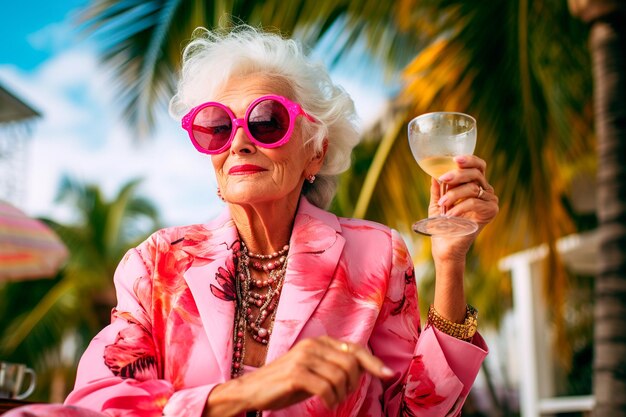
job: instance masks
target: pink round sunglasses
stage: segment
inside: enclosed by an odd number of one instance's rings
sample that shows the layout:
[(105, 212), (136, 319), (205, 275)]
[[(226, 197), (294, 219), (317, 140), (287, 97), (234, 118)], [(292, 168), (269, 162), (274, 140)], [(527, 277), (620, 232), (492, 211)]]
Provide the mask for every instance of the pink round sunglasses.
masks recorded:
[(193, 108), (183, 117), (181, 122), (182, 126), (187, 132), (193, 144), (199, 152), (210, 154), (220, 154), (230, 147), (238, 128), (243, 128), (249, 139), (256, 145), (266, 148), (276, 148), (288, 142), (294, 129), (296, 117), (302, 115), (312, 122), (316, 121), (302, 109), (300, 105), (284, 97), (276, 95), (265, 95), (254, 100), (248, 107), (243, 118), (236, 118), (233, 112), (223, 104), (216, 102), (207, 102)]

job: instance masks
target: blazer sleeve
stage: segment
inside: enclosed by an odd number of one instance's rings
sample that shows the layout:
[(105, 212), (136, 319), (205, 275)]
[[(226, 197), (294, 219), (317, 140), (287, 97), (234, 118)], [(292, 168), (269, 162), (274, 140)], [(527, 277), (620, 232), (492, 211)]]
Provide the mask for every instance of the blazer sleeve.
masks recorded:
[(117, 296), (117, 304), (112, 313), (112, 322), (93, 339), (80, 360), (74, 389), (66, 399), (65, 404), (78, 406), (102, 412), (111, 416), (140, 417), (174, 416), (179, 417), (201, 417), (209, 394), (216, 384), (209, 384), (187, 389), (175, 390), (171, 382), (163, 379), (157, 347), (154, 341), (158, 335), (153, 335), (150, 316), (138, 297), (136, 285), (140, 278), (150, 278), (143, 258), (137, 249), (132, 249), (126, 254), (115, 272), (114, 279)]
[(392, 236), (391, 270), (386, 295), (370, 343), (373, 353), (395, 372), (395, 377), (383, 382), (383, 402), (386, 416), (414, 416), (427, 417), (458, 416), (487, 353), (486, 344), (480, 335), (476, 334), (471, 342), (460, 341), (429, 326), (421, 333), (416, 284), (412, 262), (404, 241), (394, 229)]

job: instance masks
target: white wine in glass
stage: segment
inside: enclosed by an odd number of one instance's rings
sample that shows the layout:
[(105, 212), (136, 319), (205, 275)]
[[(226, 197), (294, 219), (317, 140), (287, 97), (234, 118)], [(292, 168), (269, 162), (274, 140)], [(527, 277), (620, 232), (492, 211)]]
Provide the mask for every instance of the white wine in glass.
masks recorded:
[[(456, 156), (473, 154), (476, 142), (477, 129), (475, 119), (467, 114), (453, 112), (434, 112), (421, 115), (411, 120), (408, 126), (408, 139), (413, 156), (421, 168), (428, 174), (436, 179), (440, 177), (447, 172), (457, 169), (457, 165), (453, 158)], [(447, 216), (443, 207), (440, 215), (421, 220), (413, 224), (413, 230), (424, 235), (435, 236), (463, 236), (473, 233), (478, 229), (478, 225), (471, 220), (459, 217)], [(443, 196), (447, 190), (446, 184), (440, 182), (440, 195)]]

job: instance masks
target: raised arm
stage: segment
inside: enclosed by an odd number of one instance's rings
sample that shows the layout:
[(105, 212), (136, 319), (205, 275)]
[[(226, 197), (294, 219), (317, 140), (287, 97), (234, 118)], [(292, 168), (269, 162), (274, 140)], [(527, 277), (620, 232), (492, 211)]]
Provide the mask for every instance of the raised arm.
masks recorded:
[(401, 237), (394, 231), (392, 235), (393, 255), (389, 284), (383, 307), (370, 342), (373, 353), (395, 372), (395, 378), (383, 381), (385, 415), (406, 416), (417, 415), (427, 417), (457, 415), (468, 394), (482, 362), (487, 353), (487, 347), (478, 333), (468, 342), (450, 336), (428, 325), (421, 333), (416, 285), (411, 258)]

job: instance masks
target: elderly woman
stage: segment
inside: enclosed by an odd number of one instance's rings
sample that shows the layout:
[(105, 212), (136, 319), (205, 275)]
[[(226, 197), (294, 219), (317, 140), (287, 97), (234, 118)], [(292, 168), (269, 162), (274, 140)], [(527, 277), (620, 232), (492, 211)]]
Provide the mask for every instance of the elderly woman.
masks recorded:
[[(220, 216), (205, 224), (160, 230), (124, 257), (115, 275), (118, 303), (112, 314), (112, 323), (96, 336), (81, 360), (75, 388), (66, 401), (76, 415), (150, 416), (219, 416), (258, 415), (277, 416), (457, 416), (488, 350), (477, 331), (476, 313), (465, 301), (463, 281), (466, 254), (475, 237), (433, 239), (432, 253), (436, 270), (436, 294), (426, 327), (421, 332), (412, 260), (398, 232), (369, 221), (339, 218), (325, 210), (334, 195), (336, 176), (349, 166), (350, 152), (357, 142), (353, 104), (347, 94), (332, 82), (324, 68), (310, 62), (296, 42), (246, 27), (222, 34), (200, 30), (185, 50), (181, 81), (170, 106), (198, 151), (210, 155), (225, 208)], [(472, 219), (482, 228), (498, 213), (497, 198), (485, 178), (485, 161), (470, 155), (457, 158), (458, 168), (442, 177), (451, 188), (445, 199), (449, 214)], [(438, 212), (439, 188), (433, 181), (431, 211)]]

